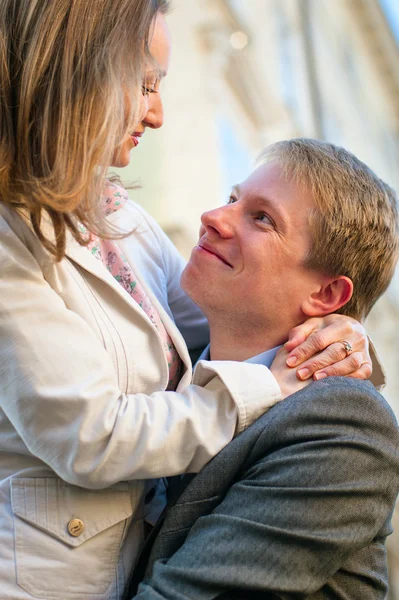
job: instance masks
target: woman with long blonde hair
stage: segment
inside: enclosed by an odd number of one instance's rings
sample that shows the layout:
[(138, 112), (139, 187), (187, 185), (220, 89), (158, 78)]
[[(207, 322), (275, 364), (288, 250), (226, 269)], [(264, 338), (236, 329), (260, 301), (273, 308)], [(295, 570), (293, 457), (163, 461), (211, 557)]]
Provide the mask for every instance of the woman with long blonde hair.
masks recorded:
[[(233, 370), (223, 363), (199, 363), (193, 378), (188, 350), (206, 346), (209, 334), (204, 316), (180, 289), (181, 258), (158, 226), (140, 207), (129, 201), (123, 188), (105, 179), (109, 165), (124, 166), (146, 127), (158, 128), (163, 122), (159, 83), (169, 60), (169, 36), (163, 15), (168, 11), (168, 0), (3, 0), (0, 5), (0, 536), (0, 586), (2, 599), (25, 600), (29, 598), (70, 600), (120, 598), (128, 572), (143, 539), (144, 521), (152, 521), (150, 501), (155, 489), (154, 478), (197, 471), (227, 443), (281, 397), (279, 386), (266, 366), (237, 364)], [(350, 340), (362, 349), (365, 336), (354, 333)], [(334, 333), (340, 340), (347, 325)]]

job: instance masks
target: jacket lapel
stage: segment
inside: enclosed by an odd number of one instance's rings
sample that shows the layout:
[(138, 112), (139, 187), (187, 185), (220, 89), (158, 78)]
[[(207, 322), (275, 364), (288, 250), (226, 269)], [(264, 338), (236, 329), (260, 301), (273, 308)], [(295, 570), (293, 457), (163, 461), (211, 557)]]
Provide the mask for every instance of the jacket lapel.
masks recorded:
[[(130, 295), (116, 280), (104, 265), (84, 247), (80, 246), (68, 231), (67, 240), (66, 256), (75, 263), (108, 285), (138, 314), (145, 320), (159, 338), (158, 332), (154, 325), (147, 315)], [(186, 368), (178, 387), (185, 386), (190, 382), (192, 366), (187, 347), (183, 338), (172, 319), (155, 296), (137, 267), (131, 263), (131, 257), (129, 257), (129, 263), (134, 273), (159, 314)], [(159, 337), (160, 345), (162, 343)]]
[[(66, 231), (66, 257), (79, 266), (99, 279), (112, 288), (115, 293), (126, 302), (133, 311), (146, 321), (153, 331), (162, 347), (161, 338), (151, 320), (135, 301), (117, 281), (103, 264), (84, 247), (80, 246), (69, 231)], [(129, 256), (129, 263), (158, 312), (186, 368), (185, 372), (179, 384), (178, 389), (189, 384), (191, 380), (192, 364), (185, 341), (176, 326), (173, 320), (164, 309), (159, 301), (148, 287), (139, 270)], [(17, 232), (21, 219), (31, 232), (34, 232), (29, 218), (23, 211), (16, 213), (11, 208), (0, 206), (0, 212), (7, 222), (11, 222), (11, 226), (14, 230), (15, 224)], [(49, 218), (43, 216), (43, 233), (52, 240), (54, 233)]]
[(139, 314), (153, 327), (153, 325), (151, 321), (140, 307), (126, 291), (116, 280), (100, 260), (99, 260), (91, 254), (86, 247), (80, 246), (73, 237), (68, 232), (67, 239), (66, 256), (86, 271), (92, 274), (112, 288), (135, 312)]
[(132, 268), (140, 283), (160, 316), (162, 321), (174, 344), (176, 349), (186, 368), (185, 372), (179, 384), (178, 389), (182, 386), (188, 385), (190, 383), (192, 376), (192, 365), (187, 346), (182, 335), (176, 326), (173, 320), (165, 310), (159, 300), (148, 286), (147, 283), (135, 265), (131, 265)]
[(156, 560), (171, 556), (183, 543), (188, 533), (198, 518), (211, 512), (215, 509), (235, 480), (257, 438), (262, 428), (256, 423), (231, 442), (196, 475), (185, 475), (177, 484), (171, 495), (168, 506), (165, 508), (143, 546), (136, 564), (130, 576), (123, 600), (129, 600), (135, 596), (140, 582), (151, 573), (153, 565)]

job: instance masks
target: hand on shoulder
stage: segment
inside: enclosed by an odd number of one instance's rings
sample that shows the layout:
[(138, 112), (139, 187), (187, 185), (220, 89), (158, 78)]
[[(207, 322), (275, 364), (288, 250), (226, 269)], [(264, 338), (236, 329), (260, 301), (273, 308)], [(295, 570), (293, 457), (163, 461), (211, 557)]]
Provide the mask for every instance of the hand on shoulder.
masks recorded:
[(270, 370), (280, 387), (282, 399), (302, 389), (311, 383), (313, 379), (309, 379), (304, 381), (299, 380), (296, 373), (296, 370), (287, 366), (286, 361), (289, 354), (283, 345), (278, 351), (270, 368)]

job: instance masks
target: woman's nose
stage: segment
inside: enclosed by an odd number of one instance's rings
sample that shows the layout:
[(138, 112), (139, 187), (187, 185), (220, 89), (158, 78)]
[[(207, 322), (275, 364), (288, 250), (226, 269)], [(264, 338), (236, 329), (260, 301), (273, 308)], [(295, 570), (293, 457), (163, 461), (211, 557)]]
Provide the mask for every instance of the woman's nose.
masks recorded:
[(140, 116), (139, 120), (140, 124), (144, 120), (146, 115), (147, 115), (149, 109), (148, 105), (148, 101), (147, 97), (140, 93), (139, 98), (139, 104)]
[(164, 113), (162, 100), (159, 92), (157, 93), (151, 93), (148, 98), (148, 110), (143, 120), (144, 125), (153, 129), (158, 129), (163, 125), (164, 119)]

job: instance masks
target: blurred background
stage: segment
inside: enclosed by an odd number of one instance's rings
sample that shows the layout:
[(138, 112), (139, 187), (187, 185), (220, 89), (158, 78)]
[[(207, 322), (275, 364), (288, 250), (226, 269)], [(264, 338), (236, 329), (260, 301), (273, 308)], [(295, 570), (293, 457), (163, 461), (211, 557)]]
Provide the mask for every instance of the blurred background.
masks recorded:
[[(201, 213), (226, 202), (232, 185), (242, 180), (249, 174), (262, 147), (276, 140), (299, 136), (314, 137), (342, 145), (356, 154), (398, 191), (399, 187), (399, 0), (173, 0), (173, 9), (168, 19), (174, 41), (170, 72), (162, 85), (165, 111), (165, 125), (160, 131), (147, 131), (138, 149), (133, 152), (131, 165), (120, 173), (124, 183), (139, 182), (143, 188), (131, 193), (159, 222), (186, 258), (196, 240)], [(399, 273), (389, 290), (374, 308), (367, 321), (367, 329), (377, 348), (389, 380), (383, 393), (399, 417)], [(398, 532), (389, 539), (390, 599), (399, 599), (399, 508), (393, 522)]]

